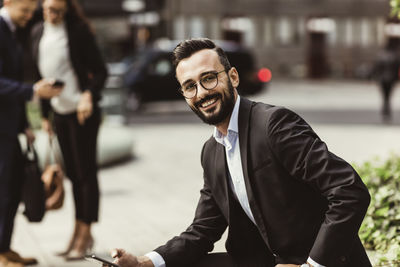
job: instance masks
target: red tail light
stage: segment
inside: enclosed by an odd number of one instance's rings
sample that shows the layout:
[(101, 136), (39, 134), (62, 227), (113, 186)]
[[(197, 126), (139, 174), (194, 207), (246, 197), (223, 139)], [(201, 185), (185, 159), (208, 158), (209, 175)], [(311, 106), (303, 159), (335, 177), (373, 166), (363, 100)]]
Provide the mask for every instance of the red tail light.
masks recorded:
[(267, 68), (262, 68), (258, 71), (257, 75), (258, 79), (262, 82), (269, 82), (271, 80), (272, 76), (272, 75), (271, 71)]

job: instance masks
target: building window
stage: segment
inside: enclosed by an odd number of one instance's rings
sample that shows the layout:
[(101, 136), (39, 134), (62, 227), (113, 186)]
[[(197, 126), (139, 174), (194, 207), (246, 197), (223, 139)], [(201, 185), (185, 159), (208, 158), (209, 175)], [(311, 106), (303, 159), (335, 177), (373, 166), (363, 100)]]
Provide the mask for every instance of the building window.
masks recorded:
[(219, 17), (213, 16), (208, 20), (209, 26), (209, 33), (212, 39), (221, 39), (220, 18), (219, 20)]
[(377, 45), (381, 47), (384, 46), (385, 40), (385, 19), (383, 18), (377, 18), (376, 21), (376, 29)]
[(264, 26), (263, 30), (264, 34), (263, 35), (263, 39), (262, 41), (266, 47), (274, 46), (273, 45), (273, 41), (272, 26), (272, 22), (270, 18), (266, 18), (264, 21)]
[(307, 32), (306, 27), (306, 18), (304, 17), (299, 17), (296, 22), (296, 31), (294, 35), (294, 43), (297, 45), (301, 44), (304, 42), (306, 35)]
[(192, 19), (191, 17), (190, 28), (190, 37), (196, 38), (200, 37), (204, 37), (204, 23), (202, 18), (198, 17), (193, 17)]
[(293, 37), (293, 28), (291, 24), (289, 19), (286, 17), (283, 17), (279, 18), (276, 25), (277, 27), (277, 32), (276, 30), (277, 35), (277, 39), (280, 45), (289, 45), (292, 43)]
[(180, 16), (176, 18), (173, 23), (173, 35), (174, 39), (179, 40), (181, 40), (186, 39), (186, 35), (185, 18), (182, 16)]
[(352, 20), (350, 19), (346, 19), (344, 23), (344, 42), (345, 46), (350, 47), (354, 44), (353, 32), (354, 32)]
[(372, 26), (370, 22), (367, 18), (363, 18), (361, 21), (361, 26), (360, 24), (361, 30), (360, 32), (361, 36), (361, 46), (366, 47), (368, 47), (372, 45), (373, 43), (373, 38), (372, 40), (373, 32), (373, 28), (370, 26)]

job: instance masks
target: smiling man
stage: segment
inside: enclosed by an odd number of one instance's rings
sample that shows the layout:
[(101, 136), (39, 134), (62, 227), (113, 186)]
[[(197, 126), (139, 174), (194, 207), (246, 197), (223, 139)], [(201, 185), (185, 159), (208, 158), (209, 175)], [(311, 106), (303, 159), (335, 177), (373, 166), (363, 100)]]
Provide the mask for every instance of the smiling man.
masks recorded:
[[(238, 95), (239, 75), (236, 69), (231, 66), (224, 52), (209, 39), (192, 39), (181, 42), (174, 50), (174, 60), (177, 78), (181, 86), (181, 91), (191, 109), (205, 122), (215, 126), (213, 135), (204, 145), (201, 157), (204, 174), (204, 186), (200, 192), (200, 197), (193, 222), (185, 231), (162, 246), (139, 258), (118, 248), (111, 253), (120, 267), (149, 266), (236, 266), (251, 267), (255, 266), (280, 267), (317, 266), (333, 267), (348, 266), (367, 267), (371, 265), (358, 236), (358, 231), (368, 206), (370, 197), (367, 189), (354, 169), (342, 159), (329, 152), (326, 145), (303, 119), (293, 112), (284, 108), (250, 101)], [(226, 253), (210, 253), (214, 245), (229, 225)]]

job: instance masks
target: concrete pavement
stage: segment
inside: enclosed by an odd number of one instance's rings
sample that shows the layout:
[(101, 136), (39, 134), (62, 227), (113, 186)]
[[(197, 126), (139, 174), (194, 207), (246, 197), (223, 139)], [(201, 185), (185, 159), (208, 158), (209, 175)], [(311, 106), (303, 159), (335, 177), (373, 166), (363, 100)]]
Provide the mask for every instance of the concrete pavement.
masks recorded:
[[(191, 223), (202, 183), (202, 172), (200, 164), (200, 153), (202, 145), (212, 133), (212, 127), (196, 122), (179, 122), (179, 116), (165, 123), (137, 123), (123, 129), (130, 131), (133, 137), (135, 158), (131, 161), (101, 169), (99, 175), (102, 196), (101, 201), (100, 220), (93, 228), (95, 240), (95, 253), (106, 256), (111, 248), (121, 247), (136, 254), (146, 253), (184, 230)], [(392, 151), (400, 151), (400, 122), (400, 93), (398, 87), (393, 97), (395, 110), (394, 124), (381, 124), (379, 115), (380, 99), (379, 91), (373, 83), (326, 81), (319, 82), (301, 81), (274, 81), (266, 92), (250, 98), (255, 100), (286, 106), (302, 114), (333, 152), (351, 162), (361, 162), (378, 156), (383, 159)], [(98, 266), (98, 264), (84, 261), (71, 263), (67, 263), (53, 254), (65, 248), (72, 230), (74, 217), (70, 183), (66, 180), (65, 185), (67, 191), (65, 205), (61, 210), (47, 213), (42, 224), (29, 224), (20, 212), (17, 217), (12, 247), (23, 255), (38, 257), (41, 267)], [(216, 244), (216, 251), (223, 251), (224, 238)], [(184, 102), (172, 105), (182, 111), (187, 110)], [(335, 118), (324, 119), (320, 114), (330, 114), (336, 112)], [(365, 111), (369, 118), (365, 119), (360, 111)], [(163, 112), (169, 112), (167, 103)], [(154, 114), (147, 118), (153, 118), (160, 115)], [(361, 117), (366, 123), (358, 123)]]

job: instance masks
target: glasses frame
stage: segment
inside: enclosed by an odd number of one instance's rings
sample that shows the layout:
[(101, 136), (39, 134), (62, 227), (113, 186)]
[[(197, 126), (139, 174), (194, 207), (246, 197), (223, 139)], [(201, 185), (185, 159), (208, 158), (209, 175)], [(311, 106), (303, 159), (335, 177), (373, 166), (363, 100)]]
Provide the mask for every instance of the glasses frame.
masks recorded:
[(184, 95), (184, 90), (183, 92), (182, 85), (179, 89), (179, 92), (187, 99), (191, 99), (195, 97), (197, 95), (198, 91), (198, 84), (199, 84), (206, 90), (212, 90), (217, 87), (219, 81), (218, 80), (218, 75), (223, 72), (226, 72), (225, 68), (224, 70), (218, 71), (213, 71), (205, 74), (203, 75), (211, 74), (215, 74), (216, 76), (216, 82), (215, 86), (211, 88), (207, 88), (202, 84), (201, 77), (200, 78), (197, 82), (196, 81), (194, 85), (195, 87), (195, 93), (192, 97), (188, 97)]
[(57, 16), (58, 17), (64, 16), (67, 10), (65, 9), (58, 9), (51, 7), (47, 7), (43, 9), (47, 10), (46, 11), (52, 14)]

